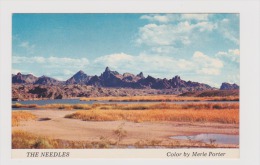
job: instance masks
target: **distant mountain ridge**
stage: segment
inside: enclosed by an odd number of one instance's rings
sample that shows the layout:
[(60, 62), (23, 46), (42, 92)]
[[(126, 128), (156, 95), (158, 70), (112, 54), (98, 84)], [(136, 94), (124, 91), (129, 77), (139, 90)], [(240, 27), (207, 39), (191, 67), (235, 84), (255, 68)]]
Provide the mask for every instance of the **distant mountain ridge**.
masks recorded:
[(28, 84), (33, 84), (39, 79), (31, 74), (24, 75), (19, 72), (18, 71), (17, 75), (12, 75), (12, 83), (16, 83), (23, 84), (23, 83)]
[(81, 70), (79, 71), (70, 78), (65, 82), (66, 85), (73, 84), (82, 84), (82, 85), (87, 83), (91, 77), (92, 76), (89, 76), (86, 74)]
[(149, 75), (145, 78), (142, 71), (139, 74), (135, 75), (131, 73), (127, 73), (121, 74), (117, 71), (113, 71), (108, 67), (106, 67), (104, 72), (99, 76), (95, 75), (91, 76), (85, 73), (81, 70), (74, 74), (72, 77), (65, 81), (60, 81), (50, 77), (45, 76), (37, 77), (30, 74), (24, 75), (18, 72), (17, 75), (12, 75), (12, 84), (22, 84), (45, 85), (71, 85), (75, 84), (80, 85), (87, 85), (97, 87), (102, 87), (123, 88), (146, 89), (164, 89), (187, 88), (195, 88), (198, 90), (210, 90), (217, 89), (206, 84), (197, 82), (187, 81), (181, 79), (180, 76), (176, 76), (171, 79), (162, 78), (155, 78)]
[(220, 88), (220, 90), (232, 90), (239, 89), (239, 86), (238, 85), (234, 83), (235, 84), (231, 84), (229, 83), (226, 82), (222, 83), (222, 84)]

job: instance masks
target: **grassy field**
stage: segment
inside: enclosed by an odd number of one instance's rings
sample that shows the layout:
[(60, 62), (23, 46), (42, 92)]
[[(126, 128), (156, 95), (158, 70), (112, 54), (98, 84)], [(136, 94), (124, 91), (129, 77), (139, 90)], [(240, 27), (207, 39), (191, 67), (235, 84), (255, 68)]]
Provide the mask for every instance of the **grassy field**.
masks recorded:
[(122, 101), (123, 102), (130, 102), (141, 101), (145, 102), (154, 101), (162, 102), (181, 101), (239, 101), (239, 96), (225, 96), (223, 97), (219, 96), (213, 97), (215, 96), (209, 97), (189, 97), (185, 96), (169, 95), (158, 95), (154, 96), (134, 96), (116, 97), (96, 97), (82, 98), (79, 100), (84, 101), (105, 101), (118, 102)]
[(23, 108), (40, 109), (62, 109), (60, 110), (64, 109), (67, 110), (78, 109), (82, 109), (86, 110), (91, 109), (92, 106), (91, 105), (83, 104), (50, 104), (44, 105), (30, 104), (26, 104), (28, 105), (24, 104), (17, 103), (12, 105), (12, 108)]
[(85, 121), (110, 121), (123, 120), (137, 122), (148, 122), (167, 121), (190, 122), (214, 122), (218, 123), (239, 124), (239, 111), (234, 109), (232, 110), (207, 110), (203, 109), (199, 110), (167, 110), (155, 109), (153, 110), (140, 111), (134, 110), (94, 110), (82, 111), (78, 111), (69, 115), (65, 116), (66, 118), (79, 119)]
[[(33, 114), (28, 111), (12, 111), (12, 127), (14, 128), (12, 134), (12, 148), (15, 149), (56, 149), (75, 148), (79, 149), (88, 148), (126, 148), (130, 145), (135, 148), (161, 147), (166, 148), (179, 148), (188, 147), (209, 148), (218, 147), (217, 144), (210, 144), (193, 141), (180, 141), (167, 138), (161, 139), (154, 135), (155, 138), (148, 137), (143, 139), (134, 138), (131, 143), (124, 141), (124, 137), (128, 138), (132, 137), (130, 128), (134, 128), (134, 132), (136, 129), (135, 124), (142, 124), (143, 127), (146, 123), (153, 124), (164, 122), (170, 124), (173, 122), (188, 122), (192, 125), (201, 124), (204, 128), (205, 123), (215, 123), (226, 127), (229, 124), (239, 125), (239, 102), (230, 102), (222, 103), (218, 102), (212, 103), (198, 102), (201, 101), (237, 101), (239, 100), (238, 96), (214, 97), (182, 97), (170, 95), (162, 95), (160, 96), (144, 96), (122, 97), (110, 97), (88, 98), (82, 98), (82, 101), (119, 101), (134, 102), (132, 101), (146, 102), (146, 101), (151, 103), (124, 104), (116, 103), (106, 104), (96, 103), (91, 105), (85, 104), (59, 104), (39, 105), (33, 104), (29, 105), (25, 105), (17, 103), (11, 106), (14, 108), (22, 108), (41, 109), (47, 111), (38, 111), (44, 113), (43, 117), (50, 119), (44, 122), (54, 122), (51, 124), (60, 123), (56, 121), (58, 120), (66, 123), (70, 120), (70, 126), (75, 124), (75, 129), (79, 127), (78, 122), (89, 124), (89, 123), (79, 121), (97, 121), (98, 125), (104, 121), (117, 121), (128, 122), (134, 124), (134, 127), (129, 127), (127, 131), (122, 126), (110, 132), (109, 136), (98, 136), (99, 139), (82, 141), (78, 141), (78, 136), (74, 139), (70, 139), (64, 140), (64, 136), (53, 139), (47, 136), (38, 136), (34, 131), (28, 130), (30, 133), (19, 129), (25, 126), (21, 122), (32, 120), (37, 120), (35, 121), (31, 121), (31, 125), (35, 125), (35, 123), (40, 123), (40, 118), (38, 113)], [(61, 119), (51, 116), (53, 115), (48, 116), (47, 109), (58, 113)], [(195, 103), (187, 102), (182, 104), (166, 103), (171, 101), (199, 101)], [(224, 129), (222, 126), (217, 128), (217, 131)], [(190, 130), (198, 128), (188, 126)], [(161, 131), (157, 134), (161, 135), (163, 129), (157, 129)], [(58, 110), (64, 110), (64, 114), (60, 115), (61, 111)], [(43, 125), (39, 125), (38, 129), (42, 129)], [(207, 130), (213, 128), (205, 126)], [(156, 101), (161, 102), (162, 103), (152, 103)], [(53, 125), (51, 125), (51, 130), (53, 129)], [(86, 129), (81, 127), (82, 131)], [(66, 127), (65, 133), (68, 132)], [(55, 122), (51, 119), (55, 118)], [(141, 136), (139, 132), (137, 136)], [(93, 128), (91, 125), (91, 131)], [(180, 132), (183, 132), (182, 128)]]
[[(120, 137), (116, 140), (112, 140), (106, 137), (101, 136), (99, 140), (95, 141), (73, 141), (58, 139), (54, 139), (42, 136), (38, 136), (34, 134), (19, 130), (14, 130), (16, 131), (12, 131), (12, 149), (92, 149), (117, 148), (128, 148), (129, 144), (119, 143), (121, 142)], [(215, 148), (219, 146), (214, 143), (209, 143), (211, 144), (200, 142), (190, 141), (183, 143), (178, 140), (170, 139), (165, 140), (147, 139), (137, 140), (137, 141), (131, 145), (130, 144), (131, 148), (145, 148), (150, 147), (173, 148), (187, 148), (191, 147), (196, 148)], [(114, 134), (119, 137), (118, 134), (119, 130), (114, 130)], [(224, 146), (221, 148), (232, 148), (232, 146)]]
[[(209, 122), (228, 123), (232, 123), (236, 124), (239, 123), (239, 103), (193, 103), (181, 104), (159, 103), (153, 104), (149, 103), (147, 104), (111, 104), (75, 105), (52, 104), (50, 105), (37, 106), (34, 108), (49, 109), (80, 110), (76, 112), (66, 116), (66, 118), (79, 119), (86, 121), (107, 121), (124, 120), (138, 122), (168, 121), (193, 122)], [(36, 117), (27, 112), (19, 111), (17, 112), (13, 112), (13, 125), (18, 125), (19, 121), (26, 120), (34, 119)], [(32, 107), (32, 105), (16, 105), (15, 106), (20, 106), (24, 108)]]
[(239, 107), (239, 103), (190, 103), (180, 104), (160, 103), (156, 103), (136, 104), (104, 104), (96, 103), (91, 105), (85, 104), (78, 104), (74, 105), (66, 104), (58, 104), (38, 105), (32, 104), (26, 105), (17, 103), (11, 106), (14, 108), (23, 108), (44, 109), (50, 109), (71, 110), (89, 110), (99, 108), (97, 109), (109, 110), (113, 110), (117, 109), (124, 110), (139, 110), (160, 109), (209, 109), (207, 110), (216, 109), (238, 109)]
[(109, 148), (110, 145), (115, 145), (115, 142), (113, 143), (109, 141), (103, 140), (105, 139), (100, 139), (100, 141), (92, 142), (91, 142), (71, 141), (59, 139), (53, 139), (46, 137), (42, 136), (38, 136), (34, 134), (19, 130), (16, 130), (12, 132), (12, 148), (15, 149), (67, 149), (65, 148), (74, 149), (94, 148)]
[(29, 112), (25, 111), (15, 111), (13, 112), (12, 113), (12, 126), (17, 126), (19, 125), (21, 121), (25, 121), (37, 119), (35, 118), (37, 117)]

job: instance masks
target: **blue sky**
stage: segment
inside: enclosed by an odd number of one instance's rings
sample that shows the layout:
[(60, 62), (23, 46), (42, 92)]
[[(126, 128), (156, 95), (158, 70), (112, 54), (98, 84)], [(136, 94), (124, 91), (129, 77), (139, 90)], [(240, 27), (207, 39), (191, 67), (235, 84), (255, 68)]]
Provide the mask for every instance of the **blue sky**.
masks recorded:
[(100, 75), (104, 70), (106, 66), (121, 73), (128, 72), (136, 74), (142, 71), (146, 77), (149, 75), (161, 78), (171, 78), (176, 75), (180, 75), (182, 79), (187, 80), (203, 82), (213, 86), (219, 87), (222, 82), (239, 83), (239, 58), (240, 54), (239, 45), (239, 14), (13, 14), (13, 41), (12, 71), (15, 75), (18, 71), (25, 74), (31, 73), (37, 76), (47, 75), (60, 80), (65, 80), (69, 78), (78, 71), (81, 70), (90, 75)]

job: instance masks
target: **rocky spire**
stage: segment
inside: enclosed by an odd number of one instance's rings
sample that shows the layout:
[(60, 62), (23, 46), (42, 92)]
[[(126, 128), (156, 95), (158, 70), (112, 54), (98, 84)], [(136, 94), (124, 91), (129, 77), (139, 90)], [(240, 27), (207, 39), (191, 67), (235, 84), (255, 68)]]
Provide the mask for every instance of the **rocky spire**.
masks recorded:
[(111, 71), (109, 67), (107, 66), (105, 70), (105, 72), (110, 72)]
[(141, 78), (145, 78), (143, 74), (143, 72), (141, 72), (138, 74), (136, 75)]

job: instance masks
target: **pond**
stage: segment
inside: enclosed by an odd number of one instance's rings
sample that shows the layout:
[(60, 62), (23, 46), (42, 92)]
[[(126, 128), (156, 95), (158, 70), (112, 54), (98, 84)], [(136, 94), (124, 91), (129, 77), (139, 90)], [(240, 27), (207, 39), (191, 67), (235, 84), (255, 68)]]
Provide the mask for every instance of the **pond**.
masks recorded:
[[(86, 104), (103, 103), (120, 104), (138, 104), (155, 103), (160, 103), (162, 102), (154, 101), (129, 101), (131, 102), (125, 101), (81, 101), (78, 99), (50, 99), (48, 100), (36, 100), (18, 101), (12, 101), (12, 104), (18, 103), (23, 104), (35, 104), (39, 105), (54, 104)], [(173, 101), (171, 102), (166, 102), (168, 103), (177, 104), (194, 103), (236, 103), (239, 101)]]
[(200, 134), (188, 136), (172, 136), (169, 138), (173, 139), (182, 140), (186, 140), (199, 141), (207, 143), (212, 143), (210, 142), (221, 144), (239, 144), (239, 135), (222, 134), (207, 134), (203, 133), (205, 134)]
[[(130, 101), (132, 102), (124, 101), (86, 101), (80, 101), (80, 99), (51, 99), (47, 100), (36, 100), (18, 101), (12, 101), (12, 104), (16, 104), (17, 103), (26, 105), (33, 104), (39, 105), (56, 104), (87, 104), (91, 105), (96, 103), (107, 104), (143, 104), (152, 103), (156, 104), (161, 103), (163, 102), (153, 101), (143, 101), (137, 102), (139, 101)], [(167, 102), (167, 103), (172, 104), (182, 104), (193, 103), (197, 104), (202, 103), (236, 103), (239, 101), (175, 101), (171, 102)], [(13, 108), (13, 110), (23, 110), (23, 108)], [(28, 109), (27, 107), (26, 109)]]

